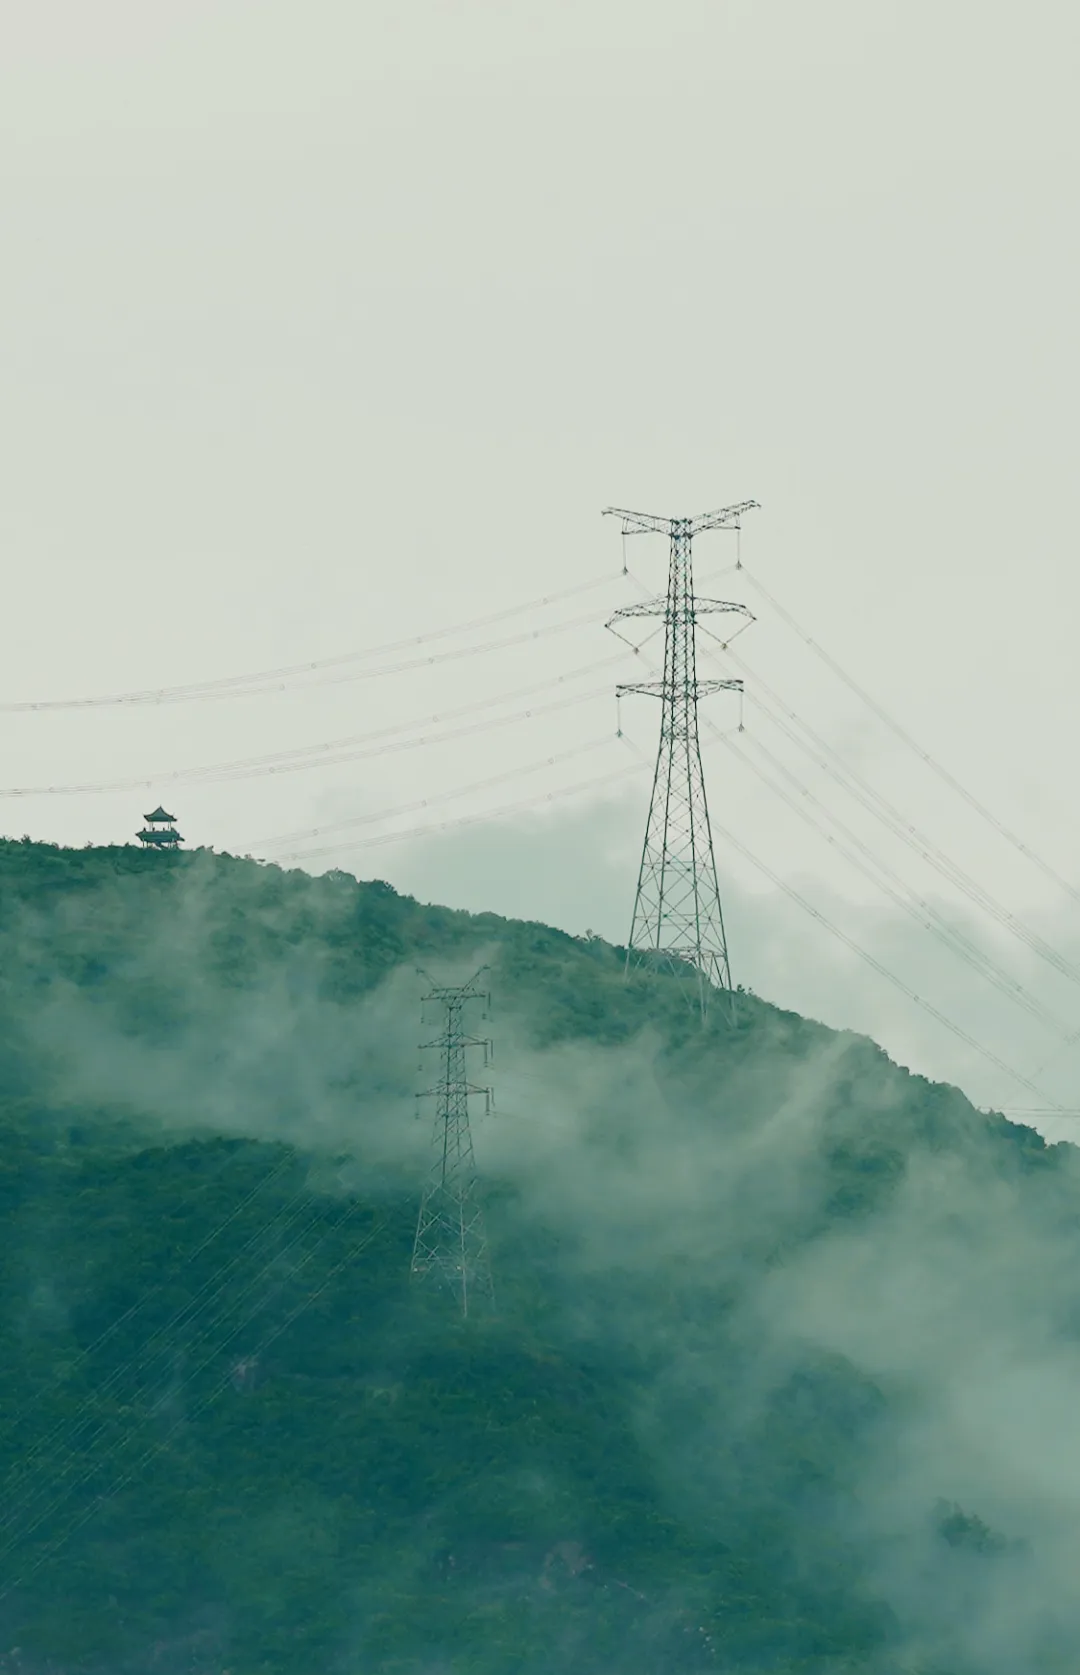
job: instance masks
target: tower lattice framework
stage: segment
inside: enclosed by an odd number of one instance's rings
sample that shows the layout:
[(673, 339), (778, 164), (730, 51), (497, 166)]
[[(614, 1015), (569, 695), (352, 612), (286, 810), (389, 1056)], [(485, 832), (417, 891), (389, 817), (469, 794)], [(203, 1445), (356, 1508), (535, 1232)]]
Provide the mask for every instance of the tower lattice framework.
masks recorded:
[(488, 1015), (490, 1001), (481, 970), (464, 985), (453, 987), (432, 984), (424, 999), (425, 1017), (432, 1006), (440, 1010), (443, 1027), (437, 1038), (421, 1043), (421, 1051), (437, 1054), (439, 1077), (417, 1097), (437, 1102), (433, 1130), (433, 1162), (420, 1206), (411, 1265), (412, 1276), (452, 1292), (464, 1316), (493, 1306), (493, 1287), (470, 1128), (470, 1099), (482, 1095), (487, 1112), (492, 1108), (492, 1090), (469, 1081), (468, 1056), (481, 1051), (485, 1069), (491, 1061), (492, 1041), (466, 1032), (466, 1011), (479, 1009), (482, 1019)]
[(694, 535), (713, 529), (739, 530), (742, 515), (758, 503), (748, 501), (694, 518), (666, 518), (608, 507), (606, 514), (621, 517), (623, 534), (664, 533), (671, 543), (667, 595), (618, 610), (608, 627), (642, 618), (662, 618), (666, 629), (662, 680), (619, 685), (618, 694), (642, 693), (662, 699), (660, 738), (626, 959), (666, 963), (675, 970), (693, 969), (702, 1018), (706, 1013), (710, 988), (732, 991), (730, 961), (718, 883), (699, 739), (698, 701), (713, 692), (743, 689), (739, 680), (699, 680), (697, 673), (696, 620), (704, 614), (734, 613), (751, 619), (751, 613), (741, 604), (699, 597), (694, 593), (692, 553)]

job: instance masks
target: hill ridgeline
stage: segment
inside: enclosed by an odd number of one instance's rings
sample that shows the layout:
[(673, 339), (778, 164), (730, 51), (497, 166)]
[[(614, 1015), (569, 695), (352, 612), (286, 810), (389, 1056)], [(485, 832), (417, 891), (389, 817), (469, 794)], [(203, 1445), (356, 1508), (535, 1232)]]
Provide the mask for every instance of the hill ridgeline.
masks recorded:
[[(972, 1108), (960, 1092), (903, 1070), (875, 1046), (741, 994), (735, 1022), (717, 1005), (703, 1030), (674, 977), (624, 970), (621, 950), (540, 926), (434, 908), (339, 873), (317, 878), (215, 854), (58, 847), (0, 843), (0, 1178), (5, 1232), (0, 1290), (0, 1671), (37, 1675), (704, 1675), (1062, 1675), (1080, 1662), (1080, 1593), (1074, 1577), (1080, 1497), (1080, 1173), (1075, 1150)], [(422, 967), (438, 981), (458, 982), (489, 965), (497, 1111), (473, 1123), (497, 1307), (463, 1321), (445, 1295), (408, 1277), (419, 1198), (431, 1148), (430, 1112), (414, 1117)]]

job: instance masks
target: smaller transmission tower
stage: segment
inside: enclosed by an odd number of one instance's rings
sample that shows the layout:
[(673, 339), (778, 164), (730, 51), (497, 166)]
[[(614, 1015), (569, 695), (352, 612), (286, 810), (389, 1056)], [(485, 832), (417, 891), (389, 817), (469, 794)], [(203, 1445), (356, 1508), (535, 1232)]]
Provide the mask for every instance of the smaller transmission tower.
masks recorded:
[(464, 1316), (493, 1305), (493, 1290), (470, 1131), (469, 1110), (471, 1096), (483, 1096), (487, 1112), (494, 1101), (490, 1087), (473, 1085), (468, 1078), (469, 1051), (481, 1051), (485, 1069), (492, 1060), (492, 1041), (465, 1033), (465, 1010), (479, 1006), (481, 1019), (488, 1017), (491, 996), (481, 984), (487, 969), (483, 968), (465, 984), (455, 988), (432, 984), (422, 1004), (439, 1008), (443, 1026), (439, 1037), (421, 1044), (421, 1050), (438, 1054), (439, 1078), (417, 1097), (436, 1101), (433, 1137), (434, 1160), (420, 1206), (411, 1267), (412, 1275), (453, 1292)]
[(660, 618), (666, 627), (663, 679), (618, 686), (619, 695), (637, 692), (662, 699), (660, 738), (626, 961), (661, 961), (674, 970), (694, 971), (701, 1017), (705, 1018), (710, 987), (732, 992), (731, 972), (716, 869), (699, 740), (698, 703), (701, 697), (723, 690), (742, 690), (741, 680), (698, 680), (696, 634), (698, 618), (707, 613), (732, 613), (752, 618), (745, 605), (696, 596), (693, 583), (692, 545), (695, 534), (722, 528), (739, 530), (741, 516), (758, 503), (748, 501), (693, 518), (657, 516), (608, 507), (605, 514), (620, 517), (624, 535), (659, 532), (669, 538), (669, 576), (666, 596), (619, 609), (607, 626), (643, 618)]

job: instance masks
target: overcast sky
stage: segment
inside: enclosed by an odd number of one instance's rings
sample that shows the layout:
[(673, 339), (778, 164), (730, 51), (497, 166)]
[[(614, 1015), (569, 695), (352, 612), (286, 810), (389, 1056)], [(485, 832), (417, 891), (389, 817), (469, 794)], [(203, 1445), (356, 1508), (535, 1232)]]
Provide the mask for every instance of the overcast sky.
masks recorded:
[[(751, 697), (767, 685), (999, 901), (1067, 953), (1080, 947), (1080, 908), (927, 770), (760, 598), (756, 576), (841, 666), (1055, 870), (1080, 888), (1075, 852), (1077, 446), (1077, 12), (1063, 1), (887, 0), (579, 0), (574, 4), (225, 0), (0, 0), (2, 536), (7, 585), (0, 627), (0, 704), (81, 698), (206, 681), (377, 648), (467, 622), (472, 630), (242, 695), (166, 704), (0, 712), (0, 790), (117, 783), (120, 790), (0, 798), (0, 827), (65, 842), (128, 840), (153, 802), (174, 805), (188, 842), (343, 867), (430, 896), (626, 936), (647, 788), (629, 746), (616, 740), (612, 683), (637, 667), (602, 630), (609, 611), (664, 583), (663, 543), (632, 543), (628, 579), (608, 503), (682, 515), (753, 496), (741, 546), (748, 572), (708, 582), (759, 615), (738, 648)], [(707, 762), (714, 817), (775, 873), (939, 1009), (1028, 1077), (1061, 1041), (963, 966), (715, 742)], [(735, 977), (799, 1009), (875, 1032), (897, 1056), (1002, 1104), (1040, 1104), (868, 967), (722, 839)], [(1054, 975), (866, 816), (750, 702), (740, 749), (768, 751), (1071, 1030), (1080, 988)], [(453, 738), (292, 771), (186, 782), (168, 775), (399, 727), (454, 710)], [(400, 843), (371, 843), (386, 832), (471, 817), (593, 779), (593, 793)], [(1036, 1083), (1048, 1099), (1080, 1107), (1080, 1046)], [(655, 747), (656, 713), (642, 700), (623, 707), (624, 728), (646, 761)], [(735, 558), (731, 538), (710, 536), (695, 554), (702, 582)], [(309, 839), (289, 835), (395, 809), (403, 813)], [(738, 723), (735, 700), (713, 699), (719, 729)], [(551, 605), (479, 622), (554, 593)]]

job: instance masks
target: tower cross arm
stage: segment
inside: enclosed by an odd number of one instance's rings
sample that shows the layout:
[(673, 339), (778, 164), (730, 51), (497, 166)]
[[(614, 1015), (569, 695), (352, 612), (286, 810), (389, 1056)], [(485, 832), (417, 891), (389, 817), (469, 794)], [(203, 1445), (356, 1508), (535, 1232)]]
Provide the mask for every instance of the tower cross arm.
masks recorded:
[(602, 511), (603, 516), (615, 516), (622, 519), (624, 534), (650, 532), (670, 534), (673, 522), (679, 522), (671, 518), (652, 514), (639, 513), (616, 507), (607, 507)]
[[(723, 691), (742, 691), (744, 682), (740, 679), (697, 681), (689, 690), (688, 695), (692, 700)], [(671, 694), (670, 685), (662, 680), (651, 682), (617, 684), (616, 693), (619, 697), (631, 694), (647, 695), (668, 698)]]
[(743, 603), (718, 600), (694, 595), (693, 608), (695, 615), (723, 613), (730, 613), (739, 614), (751, 622), (756, 620), (752, 612)]
[(489, 969), (485, 964), (465, 984), (457, 986), (442, 985), (434, 981), (422, 967), (416, 967), (417, 974), (425, 979), (429, 986), (429, 991), (423, 996), (424, 1000), (457, 1006), (475, 1000), (487, 1002), (490, 998), (487, 986), (482, 982)]
[(697, 681), (694, 689), (698, 697), (705, 696), (722, 691), (743, 691), (744, 685), (742, 679), (716, 679), (716, 680)]
[[(616, 609), (605, 625), (608, 629), (616, 622), (631, 619), (666, 617), (671, 607), (667, 597), (658, 597)], [(694, 596), (692, 607), (695, 615), (725, 613), (739, 614), (750, 621), (755, 620), (752, 612), (743, 604)]]
[[(491, 1049), (491, 1038), (483, 1038), (454, 1032), (453, 1037), (454, 1044), (464, 1049)], [(445, 1033), (439, 1037), (428, 1041), (419, 1043), (418, 1047), (420, 1051), (445, 1049), (446, 1039)]]
[(618, 621), (637, 618), (663, 617), (668, 609), (667, 598), (655, 597), (650, 599), (616, 609), (605, 625), (609, 628)]
[[(455, 1091), (463, 1095), (490, 1096), (492, 1091), (490, 1086), (467, 1083), (455, 1084)], [(446, 1088), (445, 1083), (439, 1083), (430, 1088), (421, 1089), (415, 1094), (416, 1099), (429, 1098), (446, 1098)]]
[(759, 503), (753, 500), (749, 500), (701, 515), (691, 520), (690, 529), (691, 535), (715, 528), (738, 526), (742, 515), (752, 509), (759, 509)]

